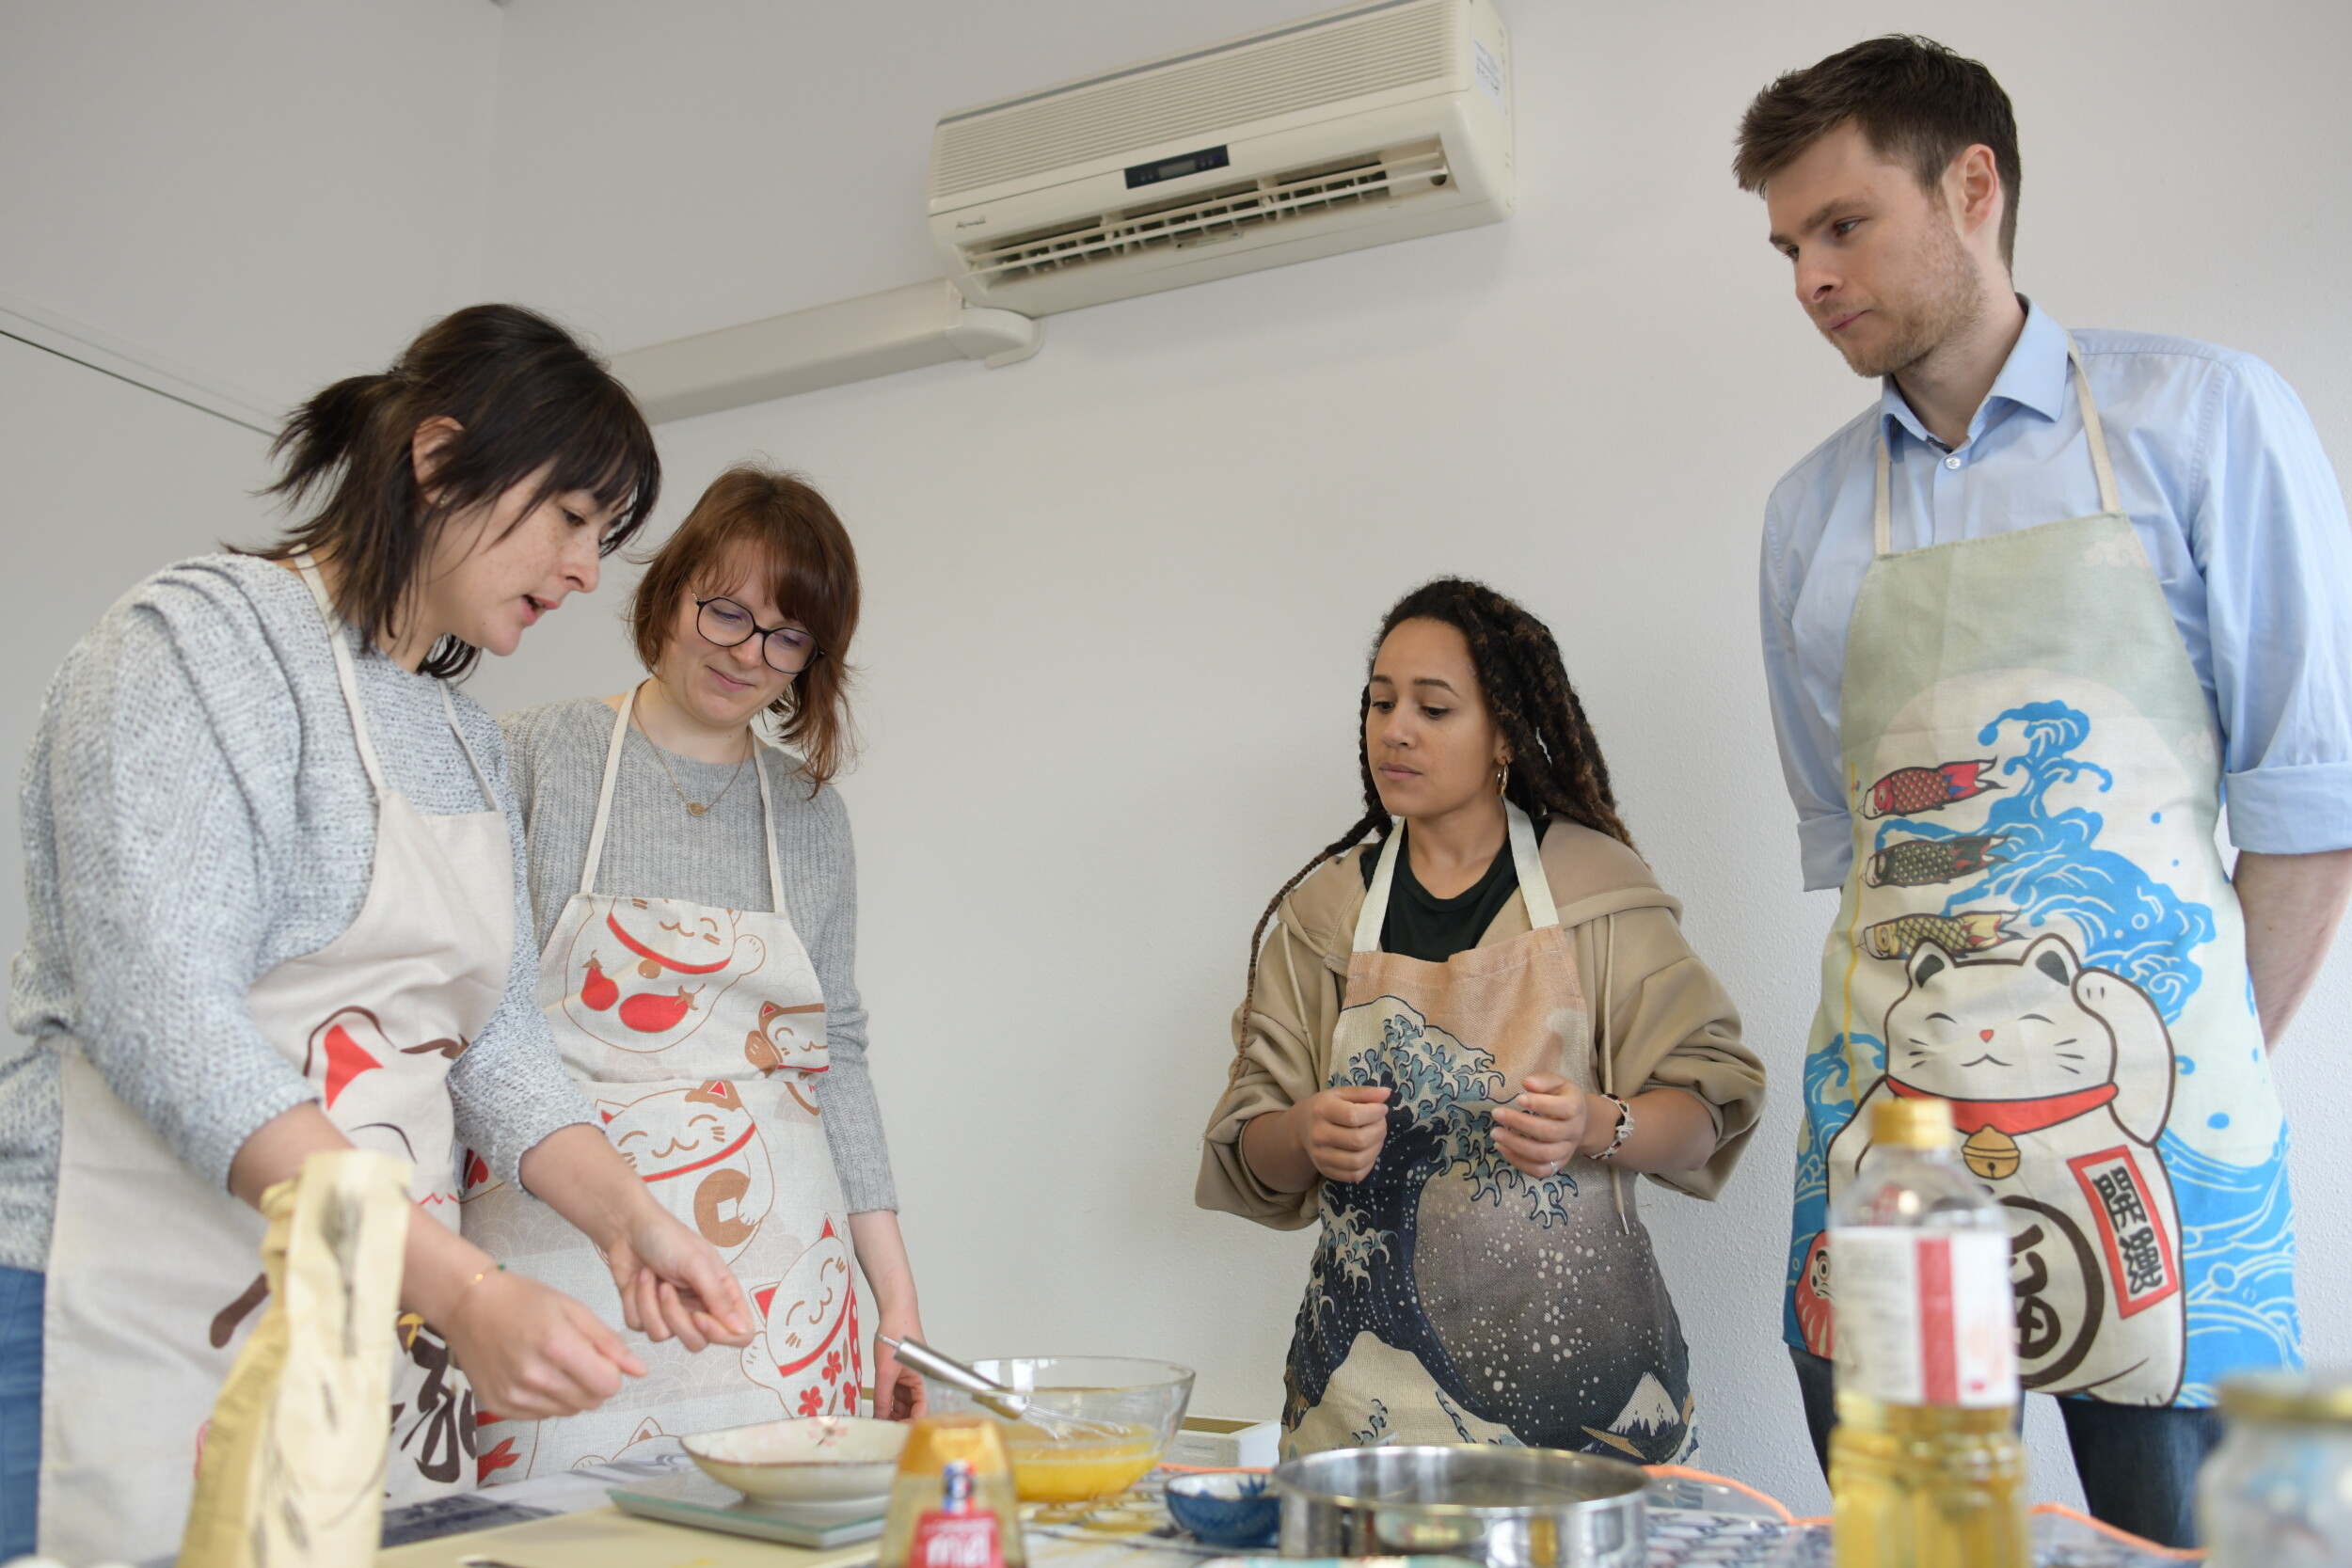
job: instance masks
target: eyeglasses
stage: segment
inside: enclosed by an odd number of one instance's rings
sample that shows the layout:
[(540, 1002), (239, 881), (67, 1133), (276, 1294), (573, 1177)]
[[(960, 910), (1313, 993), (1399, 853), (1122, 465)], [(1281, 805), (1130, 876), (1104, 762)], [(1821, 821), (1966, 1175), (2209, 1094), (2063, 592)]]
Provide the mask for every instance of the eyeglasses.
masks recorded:
[(735, 648), (756, 635), (762, 639), (762, 657), (768, 666), (778, 673), (795, 676), (824, 654), (806, 631), (787, 626), (769, 628), (756, 626), (750, 611), (735, 600), (721, 596), (698, 600), (698, 630), (705, 639), (720, 648)]

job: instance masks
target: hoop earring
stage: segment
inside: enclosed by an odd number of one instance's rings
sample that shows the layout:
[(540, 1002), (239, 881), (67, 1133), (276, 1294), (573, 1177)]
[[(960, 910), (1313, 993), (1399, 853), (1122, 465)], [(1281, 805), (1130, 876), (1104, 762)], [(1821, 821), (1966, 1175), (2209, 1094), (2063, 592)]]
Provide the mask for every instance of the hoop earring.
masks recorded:
[(1497, 793), (1499, 798), (1507, 798), (1507, 787), (1509, 776), (1509, 764), (1506, 759), (1498, 770), (1497, 779)]

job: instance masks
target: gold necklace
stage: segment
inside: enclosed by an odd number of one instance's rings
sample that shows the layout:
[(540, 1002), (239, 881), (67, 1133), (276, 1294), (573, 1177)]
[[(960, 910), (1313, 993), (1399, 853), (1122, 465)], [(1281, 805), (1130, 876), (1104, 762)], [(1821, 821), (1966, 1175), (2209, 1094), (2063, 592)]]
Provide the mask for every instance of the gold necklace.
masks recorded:
[(678, 797), (691, 816), (700, 817), (720, 804), (730, 791), (752, 754), (755, 743), (748, 741), (742, 757), (719, 795), (707, 804), (695, 801), (687, 797), (671, 768), (661, 748), (644, 732), (640, 719), (638, 727)]

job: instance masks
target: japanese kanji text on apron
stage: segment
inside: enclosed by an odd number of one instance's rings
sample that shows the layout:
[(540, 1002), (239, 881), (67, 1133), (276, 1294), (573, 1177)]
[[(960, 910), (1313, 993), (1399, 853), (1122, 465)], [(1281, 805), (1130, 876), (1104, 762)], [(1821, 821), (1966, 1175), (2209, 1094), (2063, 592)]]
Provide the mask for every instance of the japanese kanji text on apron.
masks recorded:
[[(77, 1047), (62, 1059), (63, 1138), (45, 1333), (40, 1538), (41, 1553), (71, 1562), (149, 1560), (175, 1550), (189, 1504), (204, 1423), (266, 1292), (259, 1250), (267, 1227), (259, 1213), (192, 1175), (141, 1117), (121, 1102)], [(369, 889), (353, 925), (320, 951), (280, 963), (251, 985), (246, 1001), (257, 1030), (319, 1089), (326, 1115), (356, 1144), (410, 1163), (412, 1197), (427, 1213), (454, 1228), (457, 1216), (449, 1069), (498, 1007), (512, 966), (516, 903), (510, 827), (478, 759), (465, 747), (486, 803), (481, 812), (424, 816), (387, 784), (368, 729), (345, 638), (312, 562), (298, 561), (324, 620), (361, 760), (378, 805)], [(402, 1317), (395, 1370), (388, 1487), (394, 1505), (472, 1487), (473, 1397), (438, 1335), (413, 1316)], [(449, 722), (466, 745), (444, 686)]]
[(1826, 1208), (1851, 1177), (1867, 1144), (1867, 1102), (1884, 1095), (1932, 1095), (1952, 1101), (1965, 1164), (2010, 1211), (2021, 1380), (2026, 1389), (2141, 1405), (2209, 1406), (2224, 1375), (2300, 1365), (2283, 1128), (2248, 976), (2241, 911), (2215, 847), (2220, 756), (2213, 717), (2154, 573), (2120, 502), (2105, 435), (2078, 358), (2072, 370), (2103, 511), (2006, 533), (1891, 553), (1889, 460), (1883, 435), (1876, 459), (1876, 557), (1859, 591), (1846, 649), (1840, 728), (1854, 833), (1853, 863), (1823, 956), (1821, 996), (1807, 1055), (1786, 1327), (1789, 1342), (1830, 1354), (1836, 1269), (1822, 1238)]
[(1581, 1449), (1654, 1463), (1682, 1458), (1692, 1445), (1687, 1350), (1674, 1307), (1620, 1171), (1580, 1156), (1550, 1180), (1532, 1180), (1503, 1160), (1482, 1103), (1516, 1095), (1528, 1073), (1555, 1072), (1584, 1090), (1594, 1088), (1594, 1036), (1573, 951), (1558, 919), (1530, 819), (1507, 802), (1510, 846), (1532, 930), (1434, 964), (1378, 950), (1403, 832), (1389, 832), (1358, 923), (1327, 1085), (1390, 1086), (1387, 1136), (1371, 1175), (1359, 1183), (1323, 1183), (1320, 1237), (1285, 1370), (1284, 1455), (1353, 1445), (1478, 1442)]
[[(717, 1247), (741, 1282), (757, 1332), (745, 1351), (717, 1345), (699, 1354), (624, 1332), (648, 1371), (595, 1412), (534, 1422), (485, 1416), (478, 1464), (485, 1485), (670, 1449), (678, 1435), (805, 1415), (855, 1414), (862, 1368), (847, 1218), (814, 1087), (828, 1064), (823, 991), (787, 908), (774, 838), (765, 745), (755, 751), (772, 913), (594, 891), (635, 695), (631, 690), (614, 721), (579, 894), (569, 899), (542, 954), (539, 998), (568, 1069), (597, 1106), (608, 1137), (669, 1211)], [(615, 1301), (610, 1270), (588, 1241), (538, 1200), (500, 1182), (469, 1157), (463, 1206), (464, 1233), (510, 1266), (592, 1304)]]

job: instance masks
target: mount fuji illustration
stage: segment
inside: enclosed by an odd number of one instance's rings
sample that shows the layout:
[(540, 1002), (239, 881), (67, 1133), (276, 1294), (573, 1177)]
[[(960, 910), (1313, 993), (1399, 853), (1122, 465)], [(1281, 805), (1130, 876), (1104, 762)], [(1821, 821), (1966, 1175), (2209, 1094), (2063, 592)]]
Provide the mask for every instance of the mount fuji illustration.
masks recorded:
[[(1584, 1427), (1585, 1433), (1644, 1465), (1666, 1462), (1680, 1446), (1687, 1428), (1688, 1411), (1677, 1408), (1665, 1387), (1653, 1373), (1645, 1372), (1624, 1408), (1607, 1430)], [(1662, 1448), (1667, 1450), (1662, 1459), (1654, 1451)]]

